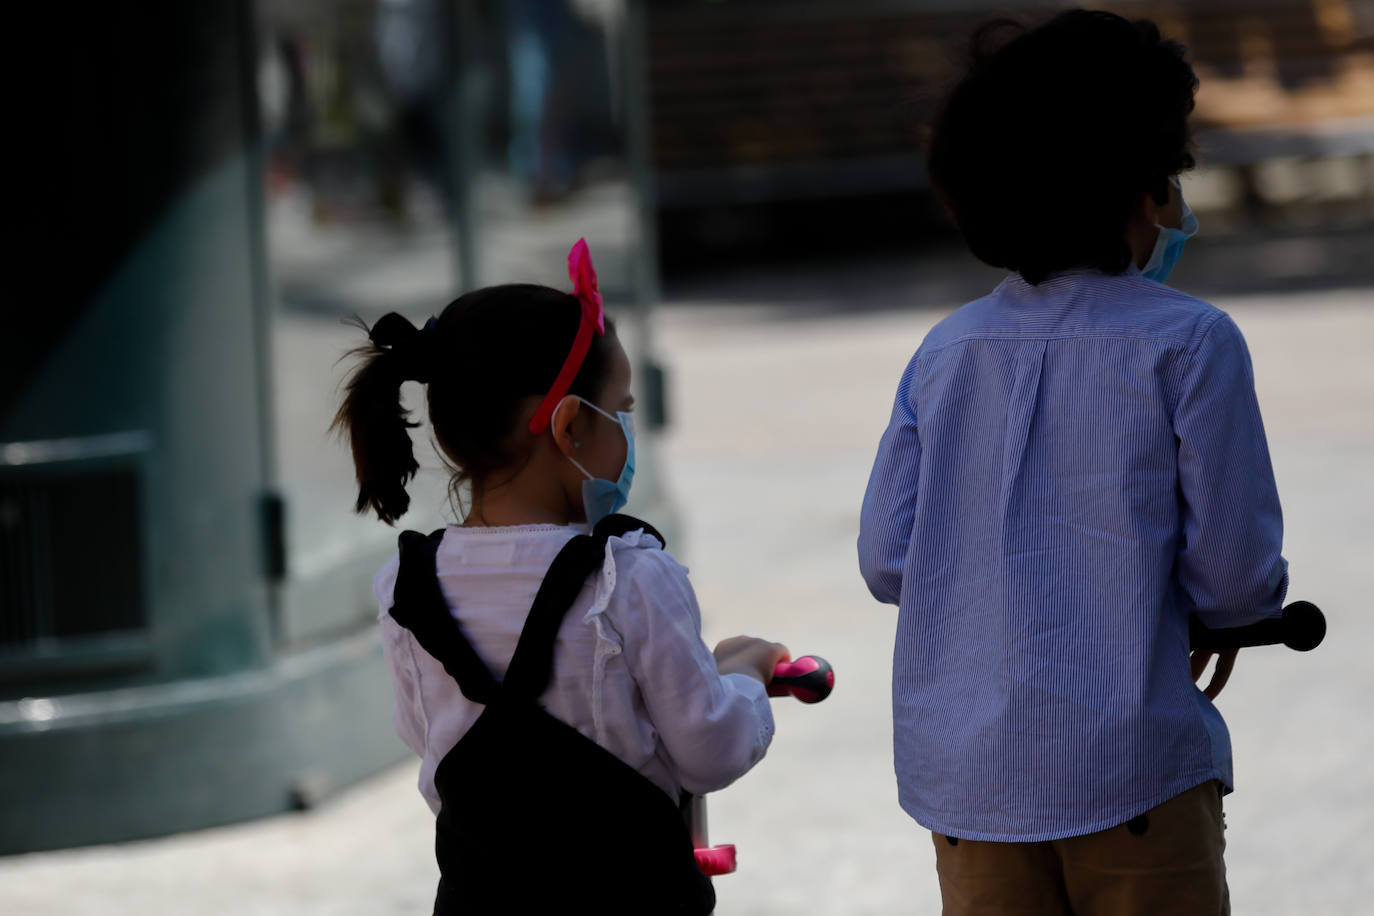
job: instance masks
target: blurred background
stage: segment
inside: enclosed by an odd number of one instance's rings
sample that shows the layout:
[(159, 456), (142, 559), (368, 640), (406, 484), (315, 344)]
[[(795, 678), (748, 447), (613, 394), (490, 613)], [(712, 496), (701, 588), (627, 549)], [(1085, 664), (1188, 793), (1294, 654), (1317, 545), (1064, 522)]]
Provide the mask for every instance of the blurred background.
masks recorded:
[[(872, 602), (858, 576), (853, 547), (866, 475), (902, 368), (930, 325), (1001, 278), (969, 256), (929, 193), (921, 165), (922, 131), (978, 21), (1004, 13), (1034, 21), (1068, 4), (871, 0), (154, 0), (36, 6), (12, 13), (5, 85), (12, 210), (0, 358), (0, 913), (425, 913), (433, 897), (432, 820), (415, 787), (418, 765), (390, 730), (390, 690), (376, 637), (370, 579), (394, 548), (395, 530), (355, 514), (348, 453), (327, 431), (359, 331), (343, 320), (400, 311), (419, 323), (465, 289), (515, 280), (566, 287), (566, 249), (585, 236), (634, 365), (644, 431), (632, 511), (655, 520), (693, 571), (708, 643), (743, 630), (833, 661), (840, 688), (822, 707), (777, 703), (778, 739), (759, 768), (711, 800), (712, 840), (739, 844), (740, 873), (717, 880), (721, 913), (775, 914), (805, 905), (844, 913), (939, 912), (930, 839), (896, 807), (887, 698), (894, 610)], [(1313, 655), (1247, 649), (1220, 704), (1234, 733), (1238, 788), (1228, 801), (1231, 890), (1238, 912), (1364, 914), (1374, 908), (1374, 730), (1367, 599), (1374, 548), (1374, 3), (1369, 0), (1193, 0), (1102, 4), (1188, 44), (1201, 84), (1195, 118), (1201, 167), (1183, 180), (1201, 227), (1170, 282), (1229, 311), (1248, 337), (1287, 523), (1292, 592), (1325, 608), (1333, 637)], [(431, 528), (453, 518), (443, 470), (417, 430), (424, 468), (402, 527)], [(614, 882), (614, 851), (580, 850), (575, 825), (549, 825), (550, 841), (600, 860)]]

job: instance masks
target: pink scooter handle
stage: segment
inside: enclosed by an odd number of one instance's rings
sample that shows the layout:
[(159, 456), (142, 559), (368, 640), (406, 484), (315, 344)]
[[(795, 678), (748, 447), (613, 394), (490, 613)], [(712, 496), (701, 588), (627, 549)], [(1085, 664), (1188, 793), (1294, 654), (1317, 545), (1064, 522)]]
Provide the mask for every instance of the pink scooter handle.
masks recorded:
[(716, 846), (695, 849), (694, 854), (698, 867), (706, 877), (714, 877), (734, 873), (737, 867), (737, 852), (734, 844), (724, 844)]
[[(776, 666), (767, 690), (769, 696), (793, 696), (805, 703), (817, 703), (829, 696), (834, 686), (834, 672), (828, 662), (816, 656), (804, 656), (798, 659), (781, 663)], [(710, 845), (707, 836), (707, 822), (704, 797), (683, 793), (682, 808), (694, 848), (694, 853), (698, 867), (706, 876), (711, 877), (733, 873), (737, 866), (737, 853), (734, 844)]]
[(822, 658), (815, 656), (804, 656), (795, 660), (780, 663), (776, 666), (772, 679), (767, 688), (768, 695), (776, 697), (790, 695), (807, 704), (820, 702), (830, 695), (834, 685), (834, 672), (829, 663)]

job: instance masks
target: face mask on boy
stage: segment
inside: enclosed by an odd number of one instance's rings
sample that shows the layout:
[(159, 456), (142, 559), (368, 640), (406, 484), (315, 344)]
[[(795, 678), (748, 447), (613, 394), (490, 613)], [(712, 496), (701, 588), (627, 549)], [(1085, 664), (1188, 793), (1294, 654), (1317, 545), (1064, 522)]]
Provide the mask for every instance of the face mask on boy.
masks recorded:
[(626, 439), (627, 451), (625, 463), (616, 482), (594, 477), (578, 462), (569, 455), (569, 459), (587, 478), (582, 485), (582, 494), (588, 527), (593, 527), (605, 516), (617, 512), (626, 505), (635, 470), (635, 446), (633, 417), (625, 411), (618, 411), (614, 416), (582, 398), (572, 395), (592, 410), (619, 424)]
[[(1142, 270), (1143, 276), (1164, 284), (1181, 255), (1186, 241), (1197, 233), (1199, 226), (1198, 221), (1185, 200), (1181, 200), (1182, 208), (1181, 228), (1168, 227), (1155, 223), (1156, 227), (1160, 230), (1156, 242), (1149, 259)], [(1181, 191), (1181, 185), (1176, 177), (1170, 177), (1169, 181)]]

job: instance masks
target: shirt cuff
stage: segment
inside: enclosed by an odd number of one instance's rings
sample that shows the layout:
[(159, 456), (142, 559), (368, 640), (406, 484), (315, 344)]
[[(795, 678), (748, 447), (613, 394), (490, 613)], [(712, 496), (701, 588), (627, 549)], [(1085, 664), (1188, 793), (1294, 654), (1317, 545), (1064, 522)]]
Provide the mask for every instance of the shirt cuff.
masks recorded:
[(756, 763), (770, 744), (775, 731), (775, 724), (770, 699), (763, 684), (756, 679), (744, 674), (734, 673), (721, 676), (722, 680), (734, 691), (750, 701), (758, 723), (758, 728), (755, 741), (757, 753), (751, 756)]

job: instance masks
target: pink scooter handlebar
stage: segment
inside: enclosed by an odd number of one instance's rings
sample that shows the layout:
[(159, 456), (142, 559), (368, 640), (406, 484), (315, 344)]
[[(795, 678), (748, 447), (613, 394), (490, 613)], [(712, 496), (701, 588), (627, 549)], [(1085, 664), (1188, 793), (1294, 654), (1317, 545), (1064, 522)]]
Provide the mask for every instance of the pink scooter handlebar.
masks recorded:
[(834, 673), (830, 664), (822, 658), (808, 655), (795, 660), (783, 662), (776, 666), (772, 679), (767, 688), (768, 695), (775, 697), (791, 695), (804, 703), (817, 703), (829, 696), (834, 686)]
[[(834, 672), (828, 662), (816, 656), (804, 656), (798, 659), (777, 664), (767, 690), (768, 695), (776, 697), (791, 695), (805, 703), (817, 703), (829, 696), (834, 686)], [(688, 795), (683, 796), (682, 806), (694, 847), (694, 853), (698, 866), (705, 875), (712, 877), (733, 873), (737, 866), (737, 853), (734, 844), (710, 845), (707, 836), (707, 823), (704, 797)]]

